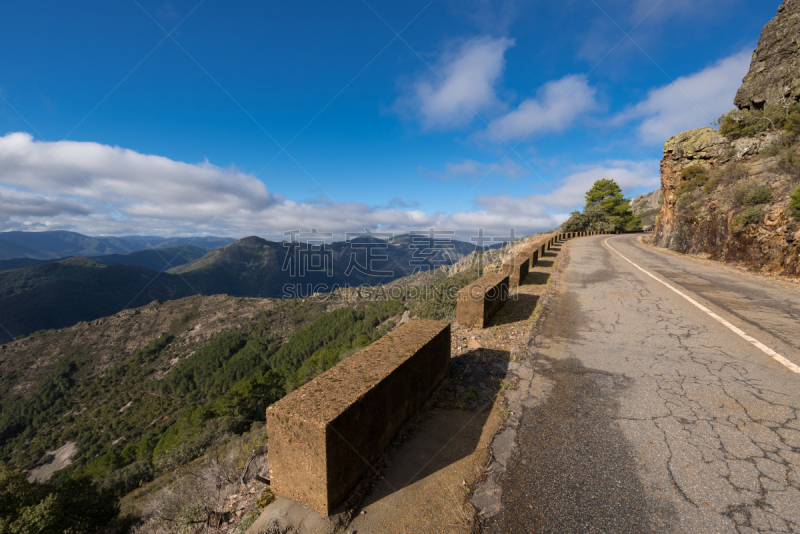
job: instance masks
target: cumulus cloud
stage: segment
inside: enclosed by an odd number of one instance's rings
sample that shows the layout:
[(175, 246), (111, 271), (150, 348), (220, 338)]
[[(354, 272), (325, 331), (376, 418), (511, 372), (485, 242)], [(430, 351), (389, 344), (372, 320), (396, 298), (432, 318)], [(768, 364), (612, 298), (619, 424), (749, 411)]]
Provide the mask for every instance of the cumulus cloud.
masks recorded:
[(641, 120), (638, 130), (640, 139), (647, 144), (662, 144), (670, 137), (683, 131), (708, 125), (732, 107), (733, 98), (749, 68), (751, 57), (751, 51), (743, 50), (699, 72), (679, 78), (668, 85), (650, 91), (646, 99), (616, 117), (614, 122), (620, 123), (632, 120)]
[(531, 173), (529, 169), (510, 159), (505, 159), (500, 162), (488, 163), (484, 163), (469, 159), (466, 159), (459, 163), (446, 162), (444, 172), (433, 171), (421, 166), (416, 169), (423, 176), (439, 181), (446, 182), (466, 179), (469, 180), (479, 180), (489, 176), (497, 176), (509, 179), (517, 179), (526, 176)]
[[(468, 237), (480, 226), (501, 236), (513, 224), (518, 232), (531, 233), (554, 227), (558, 222), (544, 210), (533, 210), (527, 205), (517, 213), (493, 211), (488, 203), (475, 209), (452, 214), (428, 213), (419, 209), (416, 202), (395, 198), (384, 208), (375, 208), (359, 202), (336, 203), (322, 196), (307, 202), (296, 202), (269, 191), (263, 182), (234, 168), (222, 168), (207, 162), (191, 164), (92, 142), (66, 142), (61, 144), (36, 141), (27, 133), (10, 133), (0, 138), (0, 230), (71, 230), (91, 235), (227, 235), (233, 237), (252, 235), (281, 239), (285, 231), (315, 227), (324, 232), (333, 232), (338, 239), (345, 233), (370, 228), (399, 233), (432, 227), (456, 231), (459, 236)], [(467, 172), (471, 166), (463, 163), (453, 166)]]
[(634, 192), (643, 190), (652, 191), (660, 186), (659, 160), (640, 161), (620, 160), (611, 160), (591, 165), (581, 166), (562, 180), (560, 187), (551, 193), (539, 197), (539, 201), (550, 207), (565, 209), (585, 203), (584, 193), (598, 180), (605, 178), (614, 180), (627, 196), (631, 196)]
[(483, 195), (476, 198), (475, 203), (492, 213), (530, 213), (535, 217), (554, 211), (550, 218), (562, 222), (566, 218), (565, 212), (582, 207), (585, 202), (584, 194), (599, 179), (606, 178), (615, 180), (626, 195), (630, 196), (637, 191), (645, 190), (650, 191), (655, 189), (660, 185), (659, 160), (645, 161), (612, 160), (590, 165), (580, 166), (561, 180), (559, 185), (550, 193), (532, 195), (520, 198), (513, 198), (506, 196), (491, 196)]
[(536, 98), (526, 99), (515, 109), (491, 122), (482, 136), (487, 139), (506, 141), (549, 132), (561, 132), (568, 128), (581, 116), (597, 107), (596, 90), (590, 86), (584, 75), (569, 75), (560, 79), (549, 82), (540, 89)]
[(438, 129), (458, 127), (470, 124), (480, 111), (502, 105), (496, 94), (496, 85), (505, 70), (505, 51), (516, 43), (513, 39), (503, 38), (483, 37), (470, 39), (454, 52), (446, 53), (433, 68), (439, 76), (427, 72), (412, 84), (408, 94), (395, 101), (394, 109), (400, 113), (415, 116), (426, 129)]

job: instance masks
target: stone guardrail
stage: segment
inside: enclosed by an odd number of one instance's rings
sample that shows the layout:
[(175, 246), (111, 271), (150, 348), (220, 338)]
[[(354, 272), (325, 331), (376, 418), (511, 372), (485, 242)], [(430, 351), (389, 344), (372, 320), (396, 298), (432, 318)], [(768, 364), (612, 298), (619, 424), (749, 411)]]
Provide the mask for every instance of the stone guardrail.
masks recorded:
[(511, 258), (507, 263), (503, 263), (501, 274), (508, 276), (510, 285), (515, 286), (521, 285), (525, 279), (531, 267), (530, 260), (525, 256), (521, 254), (517, 254)]
[(501, 274), (486, 274), (475, 282), (466, 286), (459, 291), (457, 297), (457, 308), (456, 319), (459, 325), (470, 328), (484, 328), (495, 314), (504, 304), (508, 300), (509, 282), (509, 276)]
[(539, 257), (539, 250), (540, 248), (538, 243), (529, 243), (524, 245), (517, 251), (518, 255), (525, 257), (529, 262), (529, 267), (532, 268), (535, 266), (538, 261)]
[(266, 415), (269, 444), (268, 455), (272, 488), (276, 495), (304, 503), (321, 514), (328, 515), (342, 502), (412, 414), (422, 406), (432, 391), (446, 374), (450, 360), (450, 324), (445, 321), (411, 320), (267, 408)]

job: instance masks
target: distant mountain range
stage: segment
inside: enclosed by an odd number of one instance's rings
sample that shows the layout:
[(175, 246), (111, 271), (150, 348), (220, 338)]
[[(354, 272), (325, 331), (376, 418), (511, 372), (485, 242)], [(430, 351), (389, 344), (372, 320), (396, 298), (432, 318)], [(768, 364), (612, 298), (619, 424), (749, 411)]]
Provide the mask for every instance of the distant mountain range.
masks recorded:
[(13, 231), (9, 232), (0, 232), (0, 260), (6, 260), (22, 258), (46, 260), (59, 259), (74, 256), (92, 257), (131, 253), (148, 249), (168, 248), (178, 245), (186, 244), (205, 249), (213, 249), (232, 243), (235, 239), (222, 237), (201, 237), (167, 238), (155, 236), (93, 237), (73, 232), (65, 231), (31, 232)]
[(402, 235), (392, 243), (369, 237), (329, 244), (315, 249), (307, 244), (269, 241), (252, 236), (201, 255), (197, 247), (175, 247), (157, 251), (167, 258), (178, 255), (172, 264), (183, 263), (162, 273), (165, 261), (153, 251), (141, 251), (134, 254), (97, 256), (93, 258), (76, 257), (0, 272), (0, 343), (42, 329), (60, 328), (114, 314), (126, 308), (141, 306), (153, 300), (170, 300), (196, 294), (226, 294), (234, 296), (282, 298), (305, 296), (312, 292), (327, 292), (338, 286), (380, 285), (430, 267), (454, 263), (475, 250), (474, 244), (452, 240), (449, 248), (432, 248)]
[[(188, 262), (199, 258), (208, 253), (208, 249), (184, 244), (171, 247), (144, 250), (122, 254), (114, 254), (90, 257), (96, 262), (107, 266), (124, 264), (136, 265), (157, 271), (163, 271), (180, 266)], [(63, 260), (19, 258), (5, 260), (0, 260), (0, 271), (25, 268)]]

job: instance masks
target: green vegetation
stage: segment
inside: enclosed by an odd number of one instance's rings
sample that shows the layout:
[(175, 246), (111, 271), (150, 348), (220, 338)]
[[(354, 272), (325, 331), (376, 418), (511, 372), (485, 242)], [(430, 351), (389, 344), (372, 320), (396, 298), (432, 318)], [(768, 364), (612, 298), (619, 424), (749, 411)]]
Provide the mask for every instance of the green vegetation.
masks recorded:
[(757, 224), (760, 220), (764, 205), (755, 205), (753, 206), (749, 206), (744, 212), (741, 217), (741, 221), (748, 224)]
[(703, 195), (708, 195), (712, 192), (717, 188), (719, 184), (719, 180), (716, 178), (711, 178), (703, 185), (702, 189)]
[[(384, 277), (376, 277), (365, 269), (366, 250), (351, 247), (351, 243), (343, 242), (332, 243), (325, 249), (332, 253), (331, 271), (307, 270), (301, 278), (296, 267), (302, 263), (300, 256), (304, 254), (299, 244), (291, 252), (279, 242), (248, 237), (163, 273), (135, 265), (117, 265), (105, 266), (91, 259), (77, 258), (9, 271), (0, 271), (0, 325), (0, 343), (44, 329), (61, 328), (115, 314), (126, 307), (133, 308), (145, 305), (155, 299), (164, 301), (177, 299), (197, 294), (209, 295), (222, 294), (245, 297), (300, 298), (315, 292), (329, 292), (335, 287), (383, 284), (413, 273), (415, 266), (409, 263), (412, 250), (410, 236), (399, 236), (395, 242), (399, 245), (381, 249), (379, 255), (388, 258), (369, 267), (392, 272)], [(181, 250), (173, 250), (170, 257), (163, 249), (116, 257), (102, 257), (99, 261), (129, 261), (135, 255), (142, 263), (161, 269), (165, 265), (156, 254), (161, 253), (170, 260)], [(455, 260), (472, 252), (474, 244), (454, 240), (448, 254)], [(299, 263), (285, 270), (287, 254)], [(445, 260), (437, 256), (423, 261), (436, 264)]]
[(696, 164), (685, 168), (681, 172), (682, 182), (678, 193), (683, 193), (688, 191), (692, 191), (699, 187), (703, 188), (708, 183), (710, 176), (709, 171), (701, 165)]
[(0, 462), (0, 534), (70, 534), (102, 532), (114, 532), (122, 529), (123, 525), (116, 525), (117, 528), (109, 528), (118, 511), (114, 495), (104, 493), (89, 479), (85, 477), (72, 479), (58, 486), (28, 482), (25, 474)]
[[(290, 391), (328, 369), (355, 350), (385, 335), (395, 325), (390, 319), (406, 310), (399, 301), (361, 303), (354, 308), (342, 308), (316, 317), (325, 307), (319, 303), (287, 302), (280, 313), (267, 312), (238, 330), (223, 332), (192, 353), (176, 346), (174, 334), (165, 333), (98, 375), (91, 375), (89, 362), (77, 351), (66, 351), (54, 370), (47, 374), (31, 393), (0, 405), (0, 460), (18, 469), (30, 469), (53, 459), (45, 453), (71, 441), (76, 442), (78, 451), (70, 465), (53, 475), (54, 489), (83, 480), (93, 482), (106, 495), (121, 497), (165, 472), (170, 472), (202, 455), (224, 436), (241, 433), (263, 420), (266, 407)], [(299, 328), (284, 342), (287, 322)]]
[(177, 246), (154, 249), (149, 249), (123, 254), (115, 254), (92, 257), (93, 260), (105, 265), (113, 265), (126, 264), (142, 266), (155, 271), (162, 271), (188, 263), (205, 255), (209, 251), (205, 249), (188, 244), (182, 244)]
[(277, 351), (270, 359), (270, 364), (281, 372), (285, 378), (288, 392), (296, 388), (338, 363), (348, 351), (366, 346), (388, 333), (392, 325), (380, 325), (387, 319), (405, 311), (404, 305), (396, 301), (372, 302), (365, 310), (355, 310), (348, 308), (339, 309), (321, 317), (311, 325), (292, 335), (288, 342)]
[(788, 108), (777, 104), (769, 104), (762, 110), (754, 110), (746, 109), (742, 110), (734, 109), (721, 116), (717, 122), (721, 134), (733, 140), (743, 137), (752, 137), (769, 130), (784, 130), (794, 133), (800, 133), (800, 103)]
[(797, 154), (795, 146), (789, 145), (782, 152), (776, 166), (777, 170), (796, 178), (800, 177), (800, 156)]
[(634, 215), (630, 208), (630, 200), (624, 198), (621, 189), (615, 181), (610, 179), (602, 179), (595, 182), (591, 189), (585, 194), (586, 204), (582, 213), (577, 211), (573, 212), (568, 220), (562, 227), (563, 232), (578, 232), (600, 230), (635, 230), (641, 228), (641, 218)]
[(105, 266), (87, 258), (71, 258), (66, 260), (44, 264), (27, 268), (21, 271), (8, 271), (0, 273), (0, 299), (11, 295), (32, 289), (38, 286), (62, 279), (83, 279), (97, 276), (96, 270), (105, 270)]
[(771, 157), (776, 156), (780, 153), (782, 148), (782, 144), (781, 140), (777, 140), (764, 147), (760, 150), (760, 154), (767, 157)]
[(421, 288), (422, 292), (414, 307), (415, 314), (422, 318), (436, 320), (453, 320), (456, 313), (458, 291), (478, 279), (480, 275), (478, 266), (476, 265), (467, 270), (444, 279), (438, 280)]
[(707, 169), (701, 165), (696, 164), (685, 168), (681, 171), (681, 175), (683, 179), (697, 183), (698, 185), (702, 185), (709, 178), (709, 173)]
[(751, 191), (744, 197), (743, 202), (744, 206), (754, 206), (769, 203), (772, 199), (772, 191), (770, 187), (766, 186), (760, 186)]
[(790, 216), (796, 217), (800, 217), (800, 184), (798, 186), (790, 197), (790, 201), (789, 210)]
[(773, 195), (772, 190), (769, 186), (760, 184), (750, 180), (741, 180), (735, 187), (733, 191), (732, 200), (736, 206), (755, 206), (765, 204), (771, 201)]
[[(156, 299), (176, 299), (195, 294), (191, 286), (178, 276), (155, 272), (146, 268), (132, 265), (117, 265), (108, 267), (85, 258), (71, 258), (63, 261), (44, 264), (24, 269), (0, 272), (0, 322), (7, 330), (0, 329), (0, 343), (9, 341), (7, 331), (15, 335), (26, 335), (37, 330), (67, 327), (81, 321), (87, 321), (115, 314), (126, 307), (133, 308), (143, 306)], [(69, 302), (70, 306), (64, 306), (63, 302)]]

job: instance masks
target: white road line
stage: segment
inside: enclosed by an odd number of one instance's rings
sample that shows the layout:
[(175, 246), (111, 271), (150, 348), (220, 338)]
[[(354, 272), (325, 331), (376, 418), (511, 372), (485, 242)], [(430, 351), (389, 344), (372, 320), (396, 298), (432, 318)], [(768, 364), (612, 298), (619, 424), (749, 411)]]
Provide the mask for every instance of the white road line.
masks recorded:
[(610, 245), (607, 238), (604, 242), (609, 248), (626, 261), (658, 282), (662, 284), (681, 296), (698, 308), (706, 313), (738, 335), (795, 373), (800, 374), (800, 366), (798, 366), (754, 338), (750, 336), (740, 329), (690, 297), (673, 286), (657, 277), (630, 260), (620, 253)]

